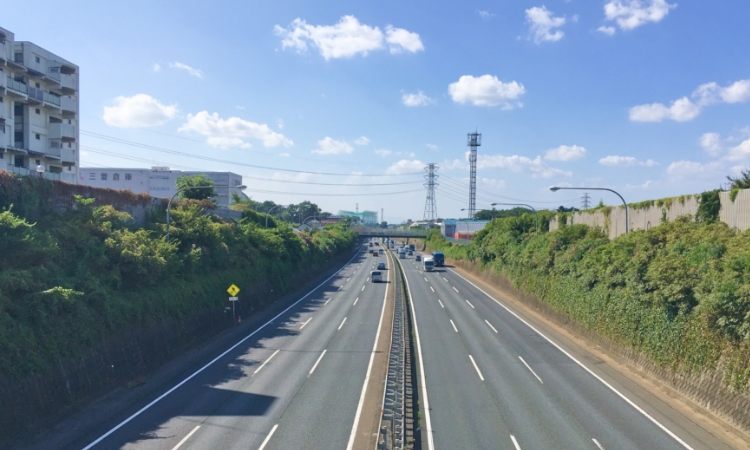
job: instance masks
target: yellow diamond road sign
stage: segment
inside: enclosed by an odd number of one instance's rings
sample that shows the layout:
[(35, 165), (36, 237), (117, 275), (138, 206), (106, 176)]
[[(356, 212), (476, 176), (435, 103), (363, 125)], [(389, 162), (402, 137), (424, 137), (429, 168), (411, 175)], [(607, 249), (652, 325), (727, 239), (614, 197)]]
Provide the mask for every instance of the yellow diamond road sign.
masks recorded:
[(241, 290), (234, 284), (232, 284), (227, 290), (228, 293), (233, 297), (237, 295), (237, 293)]

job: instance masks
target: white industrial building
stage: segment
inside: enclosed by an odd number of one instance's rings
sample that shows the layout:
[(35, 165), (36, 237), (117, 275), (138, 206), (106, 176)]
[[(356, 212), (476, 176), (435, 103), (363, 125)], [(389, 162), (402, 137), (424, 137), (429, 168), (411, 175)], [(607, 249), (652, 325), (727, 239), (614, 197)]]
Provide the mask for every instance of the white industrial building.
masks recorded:
[(22, 175), (37, 174), (37, 168), (43, 168), (45, 178), (75, 183), (78, 178), (79, 154), (79, 67), (60, 57), (30, 42), (15, 41), (13, 33), (0, 27), (0, 118), (0, 169)]
[[(216, 186), (242, 186), (242, 176), (231, 172), (202, 172), (173, 170), (168, 167), (155, 166), (150, 169), (142, 168), (80, 168), (78, 183), (94, 187), (121, 190), (129, 190), (137, 194), (143, 193), (156, 198), (171, 198), (177, 191), (175, 180), (182, 175), (205, 175), (212, 179)], [(231, 191), (243, 196), (241, 189), (231, 188), (216, 188), (218, 206), (227, 207), (231, 204)]]

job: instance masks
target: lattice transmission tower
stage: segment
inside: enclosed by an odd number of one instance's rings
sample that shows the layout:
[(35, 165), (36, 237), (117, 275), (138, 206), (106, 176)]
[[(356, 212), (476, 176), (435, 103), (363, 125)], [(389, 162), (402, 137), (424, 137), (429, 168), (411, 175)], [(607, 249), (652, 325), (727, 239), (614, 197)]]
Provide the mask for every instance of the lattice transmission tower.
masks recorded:
[(582, 203), (582, 209), (585, 210), (589, 209), (590, 207), (590, 200), (591, 200), (590, 196), (587, 191), (581, 199)]
[(476, 132), (468, 134), (468, 145), (470, 148), (469, 163), (470, 161), (470, 186), (469, 199), (468, 218), (473, 220), (476, 212), (476, 174), (477, 152), (477, 147), (481, 146), (481, 139), (482, 135)]
[(435, 222), (437, 219), (437, 213), (436, 204), (435, 189), (438, 185), (437, 180), (439, 176), (436, 173), (439, 167), (434, 163), (430, 163), (423, 169), (427, 172), (424, 176), (426, 183), (423, 184), (427, 189), (427, 194), (423, 220), (431, 222)]

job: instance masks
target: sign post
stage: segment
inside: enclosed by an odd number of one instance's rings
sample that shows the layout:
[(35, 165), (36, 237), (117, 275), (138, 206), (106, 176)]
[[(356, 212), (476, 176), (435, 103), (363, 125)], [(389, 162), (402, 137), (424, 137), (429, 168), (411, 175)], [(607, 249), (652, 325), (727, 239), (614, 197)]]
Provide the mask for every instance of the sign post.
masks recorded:
[(238, 300), (237, 294), (239, 293), (240, 289), (234, 284), (232, 284), (227, 290), (227, 292), (232, 296), (228, 298), (230, 302), (232, 302), (233, 321), (236, 321), (235, 305)]

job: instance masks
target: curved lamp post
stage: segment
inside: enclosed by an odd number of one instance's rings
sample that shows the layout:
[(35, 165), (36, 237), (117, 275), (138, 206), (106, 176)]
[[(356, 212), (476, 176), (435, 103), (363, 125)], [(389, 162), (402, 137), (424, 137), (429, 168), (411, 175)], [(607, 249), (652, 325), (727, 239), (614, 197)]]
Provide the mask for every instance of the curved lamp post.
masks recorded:
[(615, 194), (620, 198), (623, 203), (625, 210), (625, 218), (626, 222), (625, 227), (625, 231), (626, 235), (629, 231), (628, 207), (626, 202), (622, 196), (617, 192), (611, 189), (605, 188), (599, 188), (577, 187), (550, 187), (550, 190), (553, 192), (563, 189), (568, 190), (598, 190), (607, 191), (611, 192)]
[(538, 235), (539, 229), (539, 223), (538, 212), (536, 209), (529, 205), (525, 204), (520, 204), (500, 203), (491, 203), (493, 207), (497, 205), (516, 206), (521, 206), (526, 207), (530, 209), (535, 212), (536, 218), (536, 232)]
[(280, 205), (280, 204), (273, 207), (267, 212), (266, 217), (265, 224), (265, 228), (269, 227), (268, 226), (267, 224), (268, 222), (268, 217), (271, 211), (272, 212), (276, 208), (284, 206), (285, 207), (289, 205)]
[(177, 190), (170, 199), (168, 203), (167, 211), (166, 232), (166, 242), (168, 243), (170, 239), (171, 208), (171, 204), (174, 199), (179, 193), (189, 189), (228, 188), (233, 188), (243, 190), (248, 186), (242, 185), (237, 186), (223, 185), (213, 185), (211, 186), (187, 186)]
[(317, 215), (312, 215), (306, 218), (301, 222), (300, 227), (305, 224), (307, 220), (311, 218), (316, 218), (321, 216), (319, 215), (315, 214)]

